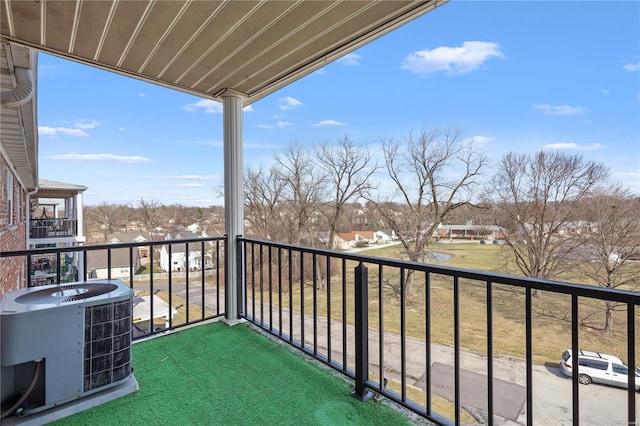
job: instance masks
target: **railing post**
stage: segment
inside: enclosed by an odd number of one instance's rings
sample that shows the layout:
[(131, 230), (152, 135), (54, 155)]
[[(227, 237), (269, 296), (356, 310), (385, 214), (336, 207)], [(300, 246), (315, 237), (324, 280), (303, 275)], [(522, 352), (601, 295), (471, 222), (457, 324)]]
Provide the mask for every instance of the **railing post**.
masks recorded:
[(355, 389), (350, 395), (364, 403), (374, 395), (367, 389), (369, 359), (368, 354), (368, 269), (361, 261), (355, 269), (355, 369)]
[[(238, 317), (241, 318), (245, 316), (246, 314), (244, 307), (245, 307), (245, 287), (244, 274), (243, 274), (245, 262), (244, 251), (244, 244), (241, 239), (236, 239), (237, 248), (236, 249), (236, 271), (237, 278), (236, 282), (237, 290), (237, 309)], [(225, 289), (228, 284), (228, 280), (225, 285)], [(227, 276), (225, 273), (225, 280)], [(228, 238), (227, 243), (228, 245)]]

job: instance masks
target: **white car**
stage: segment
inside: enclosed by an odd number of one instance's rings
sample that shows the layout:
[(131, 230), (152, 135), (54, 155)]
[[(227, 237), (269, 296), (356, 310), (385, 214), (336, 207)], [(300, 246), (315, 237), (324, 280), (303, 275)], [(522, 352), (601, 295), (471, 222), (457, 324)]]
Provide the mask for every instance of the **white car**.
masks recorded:
[[(627, 388), (628, 380), (628, 367), (618, 358), (614, 356), (596, 352), (580, 350), (578, 355), (579, 373), (578, 378), (580, 383), (586, 385), (592, 383), (598, 383), (625, 388)], [(572, 377), (572, 351), (569, 349), (562, 354), (562, 359), (560, 363), (561, 370), (567, 377)], [(635, 375), (635, 389), (640, 391), (640, 369), (636, 368)]]

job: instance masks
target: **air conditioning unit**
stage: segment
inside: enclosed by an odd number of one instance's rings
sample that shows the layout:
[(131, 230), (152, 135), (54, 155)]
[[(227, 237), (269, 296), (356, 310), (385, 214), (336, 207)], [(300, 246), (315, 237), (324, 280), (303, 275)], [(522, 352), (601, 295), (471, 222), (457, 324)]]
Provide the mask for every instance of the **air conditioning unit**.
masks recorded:
[(45, 421), (51, 421), (138, 390), (138, 385), (133, 375), (131, 353), (133, 290), (120, 280), (95, 281), (43, 286), (18, 290), (5, 294), (0, 301), (0, 348), (2, 419), (0, 423), (15, 421), (21, 423), (33, 418), (36, 424), (42, 424), (44, 415), (48, 415)]

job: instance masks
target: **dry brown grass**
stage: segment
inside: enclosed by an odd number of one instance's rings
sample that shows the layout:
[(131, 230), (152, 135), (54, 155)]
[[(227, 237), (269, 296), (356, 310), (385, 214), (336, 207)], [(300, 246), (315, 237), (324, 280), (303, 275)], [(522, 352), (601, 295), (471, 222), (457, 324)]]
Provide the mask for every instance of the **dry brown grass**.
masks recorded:
[[(545, 292), (540, 297), (532, 298), (532, 313), (533, 359), (535, 363), (542, 364), (546, 362), (557, 363), (561, 353), (571, 345), (571, 297)], [(521, 358), (525, 358), (525, 290), (499, 285), (493, 285), (492, 311), (493, 317), (494, 354), (498, 354)], [(617, 312), (615, 319), (615, 333), (611, 335), (601, 332), (604, 325), (604, 302), (580, 297), (579, 302), (580, 346), (592, 350), (613, 353), (625, 359), (627, 339), (626, 312)], [(460, 343), (463, 348), (479, 352), (487, 352), (487, 295), (485, 282), (460, 279), (459, 285), (460, 327)], [(454, 256), (450, 261), (439, 262), (443, 265), (503, 273), (514, 273), (505, 262), (506, 257), (504, 245), (456, 244), (441, 244), (435, 250)], [(444, 276), (432, 275), (430, 283), (430, 314), (428, 318), (433, 343), (453, 344), (454, 326), (453, 287), (452, 279)], [(423, 339), (427, 325), (424, 274), (415, 274), (413, 290), (405, 306), (406, 335)], [(401, 320), (399, 299), (390, 288), (384, 286), (382, 299), (385, 331), (399, 333)], [(374, 265), (368, 265), (370, 289), (369, 296), (369, 318), (371, 327), (379, 328), (378, 268)], [(340, 264), (332, 265), (331, 318), (342, 319), (342, 303), (341, 288), (336, 288), (341, 279), (342, 272)], [(304, 287), (304, 313), (309, 314), (313, 312), (314, 291), (308, 278)], [(327, 317), (327, 291), (318, 290), (314, 296), (318, 315)], [(401, 257), (399, 247), (389, 247), (382, 249), (373, 249), (365, 254), (383, 257)], [(347, 321), (353, 325), (353, 286), (348, 284), (346, 297)], [(293, 305), (295, 310), (300, 310), (301, 283), (293, 282)], [(398, 272), (385, 267), (383, 276), (391, 282), (398, 281)], [(353, 283), (355, 262), (347, 262), (346, 278), (348, 283)], [(268, 288), (263, 289), (264, 302), (268, 302)], [(288, 297), (283, 297), (283, 306), (288, 307)], [(571, 280), (569, 276), (566, 281), (580, 282), (579, 277)], [(274, 294), (273, 304), (279, 303)], [(640, 331), (640, 320), (635, 328)], [(305, 261), (305, 265), (311, 265), (310, 261)]]

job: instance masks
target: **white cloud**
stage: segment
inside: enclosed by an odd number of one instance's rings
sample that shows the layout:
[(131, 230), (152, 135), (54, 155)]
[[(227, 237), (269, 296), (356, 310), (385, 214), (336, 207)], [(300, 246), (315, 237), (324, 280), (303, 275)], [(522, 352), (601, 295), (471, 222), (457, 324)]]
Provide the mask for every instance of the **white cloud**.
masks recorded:
[(137, 156), (126, 156), (110, 154), (60, 154), (56, 155), (52, 155), (47, 157), (48, 159), (59, 160), (89, 161), (113, 161), (129, 163), (152, 162), (152, 160), (147, 157)]
[(89, 136), (89, 134), (80, 129), (76, 128), (55, 127), (39, 126), (38, 128), (38, 132), (40, 136), (53, 136), (59, 134), (78, 137), (85, 137)]
[(587, 110), (579, 106), (559, 105), (554, 106), (549, 104), (538, 104), (531, 107), (535, 110), (543, 112), (544, 114), (555, 115), (580, 115), (585, 113)]
[(463, 139), (461, 142), (464, 144), (471, 143), (480, 144), (484, 144), (489, 142), (493, 140), (493, 138), (485, 136), (478, 135)]
[(504, 57), (497, 43), (477, 41), (465, 41), (461, 47), (448, 47), (442, 46), (431, 50), (427, 49), (411, 53), (406, 57), (401, 67), (415, 74), (422, 75), (426, 75), (439, 72), (443, 72), (447, 75), (456, 75), (468, 73), (476, 70), (482, 66), (486, 61), (492, 57)]
[(125, 127), (121, 126), (117, 129), (120, 131), (125, 131), (126, 130)]
[(161, 186), (166, 187), (188, 187), (186, 188), (193, 187), (204, 187), (204, 185), (200, 183), (191, 182), (193, 183), (189, 183), (171, 184), (166, 184)]
[(633, 63), (624, 65), (623, 68), (624, 69), (627, 71), (631, 72), (640, 70), (640, 62), (636, 63)]
[(218, 175), (137, 175), (131, 177), (135, 178), (158, 179), (185, 180), (202, 180), (200, 181), (218, 179), (221, 177)]
[(350, 53), (339, 59), (338, 60), (339, 63), (346, 66), (359, 66), (360, 64), (359, 60), (361, 59), (361, 55), (354, 53)]
[(219, 102), (214, 101), (212, 100), (204, 99), (192, 104), (183, 105), (183, 109), (187, 110), (187, 111), (191, 112), (195, 111), (199, 109), (204, 109), (205, 113), (223, 113), (223, 105)]
[(279, 107), (280, 110), (287, 110), (294, 109), (304, 104), (295, 98), (289, 97), (288, 96), (283, 98), (279, 99), (280, 106)]
[(345, 123), (334, 120), (328, 119), (330, 120), (324, 120), (317, 123), (311, 124), (313, 126), (341, 126), (345, 125)]
[(274, 124), (261, 124), (256, 126), (259, 128), (267, 129), (284, 128), (294, 126), (294, 124), (290, 122), (285, 121), (281, 121)]
[(573, 142), (559, 142), (561, 143), (548, 144), (543, 146), (543, 149), (552, 150), (564, 150), (585, 151), (590, 151), (604, 149), (603, 145), (597, 143), (588, 145), (579, 145)]
[(609, 93), (609, 89), (601, 89), (600, 92), (605, 95), (608, 95)]
[(84, 119), (77, 122), (74, 127), (78, 128), (79, 129), (91, 129), (97, 127), (101, 125), (101, 123), (95, 120), (90, 120)]
[(147, 98), (148, 96), (144, 93), (140, 93), (139, 92), (138, 97), (143, 98)]

